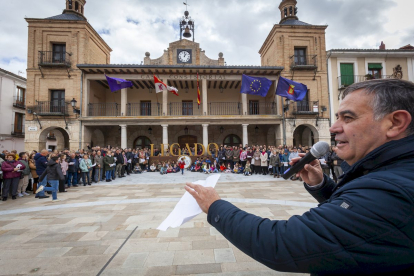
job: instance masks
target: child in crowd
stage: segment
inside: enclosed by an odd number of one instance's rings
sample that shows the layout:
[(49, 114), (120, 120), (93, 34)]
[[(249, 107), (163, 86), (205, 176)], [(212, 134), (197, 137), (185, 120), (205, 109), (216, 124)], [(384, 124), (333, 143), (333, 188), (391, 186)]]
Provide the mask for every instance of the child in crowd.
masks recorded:
[(226, 170), (225, 169), (225, 173), (231, 173), (232, 171), (230, 163), (229, 163)]
[(166, 164), (164, 163), (166, 162), (162, 162), (162, 165), (160, 170), (160, 174), (162, 175), (167, 173), (167, 168), (168, 168)]
[(183, 156), (178, 163), (179, 169), (181, 170), (182, 176), (184, 173), (185, 163), (184, 158)]
[(197, 162), (194, 169), (195, 172), (201, 172), (201, 167), (200, 162)]
[(150, 172), (155, 172), (156, 170), (156, 168), (155, 163), (152, 163), (150, 167)]
[(180, 168), (176, 165), (178, 164), (174, 164), (173, 168), (173, 172), (176, 173), (180, 172)]
[(162, 165), (160, 161), (159, 161), (156, 168), (156, 171), (159, 172), (161, 171)]
[(137, 174), (141, 174), (142, 172), (142, 170), (140, 166), (139, 165), (138, 163), (134, 168), (134, 173)]
[(167, 175), (169, 173), (173, 173), (174, 171), (173, 172), (173, 168), (170, 163), (167, 168)]
[(224, 172), (226, 169), (225, 165), (223, 164), (225, 163), (222, 163), (219, 168), (220, 168), (220, 172)]
[(210, 169), (211, 169), (210, 165), (206, 162), (204, 162), (203, 167), (204, 165), (203, 170), (203, 172), (206, 174), (210, 173)]
[(217, 164), (217, 163), (215, 160), (214, 162), (211, 166), (210, 169), (210, 173), (218, 173)]
[(236, 173), (236, 175), (239, 171), (239, 164), (237, 163), (235, 163), (232, 173)]
[(247, 176), (251, 176), (251, 172), (250, 161), (248, 161), (247, 160), (246, 165), (244, 169), (244, 175)]

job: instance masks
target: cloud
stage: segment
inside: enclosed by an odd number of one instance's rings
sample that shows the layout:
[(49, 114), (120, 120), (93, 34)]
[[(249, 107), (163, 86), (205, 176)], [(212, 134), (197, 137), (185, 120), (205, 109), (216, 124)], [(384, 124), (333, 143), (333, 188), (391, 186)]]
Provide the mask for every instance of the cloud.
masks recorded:
[[(326, 33), (327, 49), (338, 48), (377, 48), (382, 40), (389, 48), (398, 48), (409, 43), (414, 44), (414, 33), (411, 22), (411, 13), (414, 8), (414, 1), (396, 0), (298, 0), (299, 20), (316, 25), (328, 25)], [(179, 39), (179, 22), (185, 10), (182, 1), (160, 0), (149, 1), (141, 0), (88, 0), (85, 9), (85, 14), (90, 24), (94, 27), (113, 50), (110, 63), (141, 63), (147, 51), (151, 53), (152, 59), (161, 56), (168, 47), (169, 43)], [(278, 24), (280, 20), (279, 1), (257, 0), (253, 2), (249, 0), (202, 0), (198, 1), (190, 1), (188, 9), (191, 17), (195, 20), (195, 40), (210, 58), (217, 59), (219, 52), (223, 52), (227, 65), (260, 65), (259, 50), (274, 24)], [(60, 14), (64, 8), (65, 1), (37, 0), (20, 0), (18, 1), (4, 1), (0, 14), (0, 67), (13, 72), (25, 71), (26, 66), (28, 37), (27, 24), (23, 18), (44, 18)]]

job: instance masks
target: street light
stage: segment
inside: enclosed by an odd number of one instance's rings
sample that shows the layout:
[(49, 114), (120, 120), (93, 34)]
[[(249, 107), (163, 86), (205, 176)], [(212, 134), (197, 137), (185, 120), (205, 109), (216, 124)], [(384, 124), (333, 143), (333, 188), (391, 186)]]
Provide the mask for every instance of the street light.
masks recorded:
[(148, 129), (148, 132), (151, 136), (152, 132), (152, 128), (150, 126)]
[(259, 128), (256, 124), (255, 131), (256, 135), (257, 134), (259, 130)]
[(185, 134), (187, 135), (188, 133), (188, 129), (187, 125), (184, 129)]
[(71, 106), (74, 108), (76, 105), (77, 101), (73, 98), (71, 102)]
[(222, 125), (220, 128), (220, 133), (223, 133), (224, 131), (224, 129)]

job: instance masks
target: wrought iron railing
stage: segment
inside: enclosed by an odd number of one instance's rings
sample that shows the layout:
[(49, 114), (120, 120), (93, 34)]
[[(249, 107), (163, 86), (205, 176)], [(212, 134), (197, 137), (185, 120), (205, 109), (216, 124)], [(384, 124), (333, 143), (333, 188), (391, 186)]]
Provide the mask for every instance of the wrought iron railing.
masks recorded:
[(249, 111), (248, 109), (249, 115), (276, 115), (277, 113), (277, 107), (275, 102), (249, 102)]
[(14, 136), (24, 136), (25, 134), (25, 127), (24, 123), (20, 125), (11, 124), (11, 135)]
[(212, 102), (208, 104), (209, 106), (209, 115), (241, 115), (242, 113), (242, 104), (238, 102)]
[(319, 101), (299, 101), (301, 102), (296, 102), (296, 104), (293, 104), (292, 113), (295, 114), (300, 114), (304, 115), (309, 114), (309, 115), (318, 114), (319, 112)]
[(38, 62), (40, 67), (41, 66), (64, 66), (69, 67), (71, 66), (70, 57), (71, 56), (69, 53), (65, 52), (44, 51), (39, 51)]
[(53, 100), (51, 101), (37, 101), (36, 104), (37, 104), (33, 109), (34, 112), (37, 112), (38, 115), (55, 115), (59, 116), (63, 115), (67, 115), (70, 113), (68, 112), (70, 103), (63, 100)]
[(317, 55), (310, 55), (302, 56), (294, 55), (290, 57), (291, 61), (291, 68), (300, 68), (307, 69), (305, 68), (313, 69), (317, 68)]
[(13, 106), (19, 108), (25, 109), (26, 108), (25, 101), (24, 97), (20, 96), (14, 96), (13, 99)]
[(339, 89), (343, 89), (352, 84), (374, 79), (389, 79), (394, 77), (392, 75), (388, 75), (374, 76), (370, 74), (366, 74), (368, 75), (342, 75), (338, 77), (338, 83)]
[(199, 105), (195, 102), (170, 102), (168, 105), (168, 115), (177, 116), (197, 116), (202, 115), (203, 109), (202, 105), (198, 106)]
[(121, 105), (117, 103), (89, 103), (88, 106), (88, 116), (120, 116), (121, 114)]
[(162, 104), (160, 103), (140, 102), (142, 103), (128, 103), (127, 106), (127, 116), (161, 116), (162, 114)]

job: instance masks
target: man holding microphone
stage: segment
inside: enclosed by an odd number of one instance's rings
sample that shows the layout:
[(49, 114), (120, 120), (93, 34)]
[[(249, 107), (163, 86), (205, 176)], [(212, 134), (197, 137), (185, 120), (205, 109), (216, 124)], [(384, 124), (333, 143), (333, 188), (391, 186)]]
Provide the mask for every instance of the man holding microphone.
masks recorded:
[[(230, 203), (221, 199), (214, 189), (188, 183), (186, 189), (196, 200), (202, 210), (208, 214), (208, 222), (216, 228), (225, 237), (242, 251), (256, 260), (275, 270), (290, 272), (310, 273), (314, 275), (352, 274), (395, 275), (414, 275), (414, 175), (412, 171), (414, 161), (414, 83), (393, 79), (373, 80), (351, 85), (343, 93), (336, 120), (329, 131), (336, 134), (337, 148), (336, 152), (343, 161), (344, 175), (338, 180), (338, 184), (324, 174), (318, 160), (311, 161), (297, 175), (303, 179), (305, 189), (321, 204), (300, 216), (293, 216), (287, 220), (272, 221), (244, 212)], [(291, 159), (292, 168), (301, 158)]]

